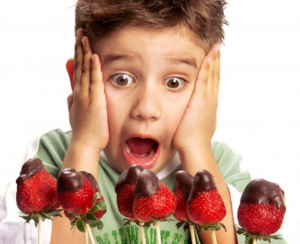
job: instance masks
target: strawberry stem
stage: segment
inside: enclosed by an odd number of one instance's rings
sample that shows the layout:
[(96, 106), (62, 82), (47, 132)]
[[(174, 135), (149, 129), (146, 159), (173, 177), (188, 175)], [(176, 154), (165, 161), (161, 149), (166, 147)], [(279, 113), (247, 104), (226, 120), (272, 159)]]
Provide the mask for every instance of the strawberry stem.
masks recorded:
[(146, 244), (145, 236), (143, 223), (142, 222), (139, 226), (141, 236), (142, 244)]
[(86, 224), (86, 228), (89, 236), (92, 243), (92, 244), (96, 244), (94, 238), (90, 227), (89, 224)]
[(215, 230), (211, 230), (212, 244), (217, 244), (216, 234)]
[(85, 232), (84, 235), (84, 242), (85, 244), (89, 244), (89, 236), (87, 232)]
[(194, 225), (193, 224), (189, 224), (190, 232), (192, 243), (192, 244), (196, 244), (195, 238)]
[(159, 225), (159, 221), (157, 220), (155, 220), (155, 226), (157, 234), (157, 244), (161, 244), (161, 238)]
[(41, 244), (41, 221), (42, 223), (41, 219), (41, 215), (39, 214), (38, 214), (38, 244)]

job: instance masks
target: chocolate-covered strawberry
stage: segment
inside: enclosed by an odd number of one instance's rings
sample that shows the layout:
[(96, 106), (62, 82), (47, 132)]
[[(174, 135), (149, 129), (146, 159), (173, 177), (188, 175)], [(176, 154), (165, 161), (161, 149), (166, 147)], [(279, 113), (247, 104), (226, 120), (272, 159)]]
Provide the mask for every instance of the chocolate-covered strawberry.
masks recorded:
[(261, 240), (259, 239), (268, 240), (272, 239), (270, 238), (279, 239), (278, 236), (269, 236), (276, 232), (281, 227), (286, 209), (285, 203), (284, 192), (279, 185), (268, 181), (263, 179), (254, 179), (247, 185), (241, 197), (240, 205), (238, 209), (238, 219), (239, 223), (243, 229), (238, 229), (238, 233), (246, 235), (248, 240), (252, 239)]
[(93, 202), (94, 191), (92, 186), (89, 180), (82, 174), (70, 168), (67, 168), (59, 172), (57, 179), (57, 186), (58, 198), (60, 203), (64, 210), (69, 213), (73, 213), (82, 214), (87, 213), (91, 209)]
[(133, 206), (133, 212), (136, 219), (141, 222), (149, 222), (153, 219), (158, 220), (163, 220), (167, 218), (167, 217), (174, 212), (176, 205), (176, 199), (174, 193), (162, 182), (157, 178), (156, 174), (148, 170), (143, 170), (139, 176), (134, 190), (134, 194), (135, 198)]
[(93, 175), (85, 171), (80, 171), (80, 173), (84, 175), (90, 182), (93, 188), (94, 198), (96, 198), (96, 203), (99, 202), (99, 203), (102, 202), (101, 205), (102, 203), (101, 207), (106, 209), (101, 209), (93, 213), (97, 219), (101, 219), (106, 212), (107, 210), (103, 204), (105, 203), (105, 201), (103, 196), (101, 193), (100, 188), (96, 180)]
[[(67, 168), (59, 172), (57, 179), (57, 186), (58, 198), (60, 203), (64, 210), (66, 215), (71, 221), (71, 226), (77, 226), (80, 231), (85, 232), (85, 227), (84, 223), (88, 224), (92, 227), (97, 227), (98, 229), (102, 229), (103, 225), (99, 218), (101, 218), (106, 211), (106, 207), (103, 196), (100, 193), (99, 185), (98, 187), (96, 181), (92, 175), (86, 172), (77, 172), (75, 169)], [(96, 214), (101, 211), (98, 216)]]
[(187, 212), (186, 203), (187, 205), (187, 200), (189, 196), (192, 187), (193, 181), (193, 177), (188, 172), (181, 170), (175, 173), (176, 187), (175, 195), (177, 203), (176, 208), (173, 214), (174, 218), (178, 220), (183, 222), (187, 220), (188, 219)]
[(16, 181), (17, 185), (17, 190), (16, 199), (18, 208), (25, 214), (28, 214), (25, 216), (20, 216), (28, 221), (29, 223), (30, 219), (34, 219), (36, 226), (38, 223), (38, 215), (41, 215), (42, 219), (49, 218), (47, 219), (52, 219), (52, 216), (60, 216), (59, 211), (55, 211), (59, 206), (56, 190), (56, 181), (48, 172), (45, 168), (41, 160), (37, 158), (33, 158), (28, 160), (22, 167), (20, 174)]
[(224, 226), (219, 222), (225, 217), (226, 213), (225, 205), (217, 188), (213, 176), (208, 171), (204, 170), (199, 170), (194, 177), (192, 188), (187, 202), (187, 207), (188, 217), (192, 222), (202, 226), (206, 229), (210, 228), (214, 230), (220, 229), (219, 223), (223, 228)]
[(119, 212), (123, 215), (129, 218), (134, 221), (138, 221), (137, 220), (134, 215), (133, 211), (134, 195), (134, 189), (138, 178), (142, 171), (144, 170), (142, 166), (138, 165), (132, 165), (132, 166), (127, 169), (128, 170), (123, 171), (118, 180), (115, 187), (115, 191), (117, 195), (117, 204)]

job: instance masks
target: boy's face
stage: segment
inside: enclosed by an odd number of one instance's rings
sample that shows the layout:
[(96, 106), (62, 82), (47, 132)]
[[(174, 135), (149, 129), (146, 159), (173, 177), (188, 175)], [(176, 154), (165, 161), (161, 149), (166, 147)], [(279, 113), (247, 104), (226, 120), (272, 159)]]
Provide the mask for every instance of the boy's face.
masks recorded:
[(107, 100), (109, 131), (109, 142), (104, 151), (109, 161), (120, 173), (133, 164), (139, 164), (157, 173), (166, 165), (177, 151), (171, 143), (189, 102), (200, 66), (204, 58), (205, 54), (194, 34), (184, 27), (179, 30), (175, 28), (171, 28), (160, 30), (144, 29), (136, 27), (126, 27), (98, 41), (93, 46), (94, 52), (100, 56)]

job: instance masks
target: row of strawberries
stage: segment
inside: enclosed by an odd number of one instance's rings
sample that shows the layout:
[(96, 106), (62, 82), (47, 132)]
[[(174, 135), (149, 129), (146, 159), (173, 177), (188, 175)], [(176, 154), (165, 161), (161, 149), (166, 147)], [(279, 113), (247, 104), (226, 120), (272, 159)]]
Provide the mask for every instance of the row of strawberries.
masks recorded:
[[(207, 170), (200, 170), (194, 177), (184, 171), (179, 171), (175, 174), (176, 184), (176, 190), (175, 194), (158, 179), (152, 171), (144, 169), (138, 165), (134, 165), (121, 174), (115, 188), (119, 212), (130, 219), (125, 219), (125, 224), (136, 223), (141, 226), (147, 226), (158, 221), (170, 221), (170, 214), (179, 221), (178, 228), (183, 225), (186, 230), (190, 226), (197, 226), (198, 231), (205, 229), (218, 230), (222, 227), (226, 230), (225, 226), (220, 222), (226, 215), (225, 205), (218, 191), (212, 175)], [(100, 220), (106, 211), (106, 205), (96, 180), (91, 174), (83, 171), (77, 172), (73, 169), (64, 169), (58, 174), (57, 181), (46, 171), (41, 160), (36, 158), (27, 161), (23, 166), (17, 181), (17, 204), (19, 208), (25, 215), (21, 215), (28, 223), (32, 218), (37, 226), (39, 219), (50, 219), (54, 216), (61, 216), (58, 209), (59, 205), (64, 209), (64, 213), (70, 220), (72, 225), (85, 233), (85, 225), (102, 229), (103, 224)], [(243, 229), (238, 229), (238, 233), (246, 236), (246, 243), (252, 240), (269, 240), (273, 238), (278, 239), (278, 236), (270, 235), (278, 230), (281, 226), (286, 209), (284, 199), (284, 193), (278, 185), (262, 179), (256, 179), (249, 183), (242, 196), (238, 212), (238, 220)]]

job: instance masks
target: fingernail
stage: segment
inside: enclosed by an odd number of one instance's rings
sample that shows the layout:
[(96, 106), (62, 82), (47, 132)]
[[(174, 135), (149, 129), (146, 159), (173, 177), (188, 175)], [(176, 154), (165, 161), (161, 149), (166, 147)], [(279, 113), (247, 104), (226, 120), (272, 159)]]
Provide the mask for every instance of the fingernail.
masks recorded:
[(77, 29), (76, 36), (76, 38), (77, 40), (80, 34), (80, 29)]
[(82, 41), (83, 46), (87, 45), (86, 44), (86, 38), (84, 37), (83, 36)]
[(210, 65), (211, 59), (210, 57), (207, 57), (207, 61)]

